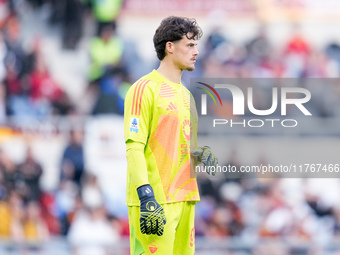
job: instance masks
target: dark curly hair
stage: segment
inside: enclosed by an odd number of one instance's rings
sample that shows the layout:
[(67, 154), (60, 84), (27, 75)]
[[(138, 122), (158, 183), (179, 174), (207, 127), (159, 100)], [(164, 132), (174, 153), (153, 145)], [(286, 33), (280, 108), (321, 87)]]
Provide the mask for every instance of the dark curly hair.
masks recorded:
[[(161, 21), (160, 25), (157, 29), (153, 38), (154, 46), (159, 60), (163, 60), (166, 55), (165, 48), (167, 42), (174, 42), (180, 40), (185, 36), (189, 39), (199, 40), (202, 36), (202, 30), (198, 25), (195, 19), (183, 18), (181, 17), (171, 16)], [(187, 37), (190, 35), (187, 33), (191, 33), (190, 37)]]

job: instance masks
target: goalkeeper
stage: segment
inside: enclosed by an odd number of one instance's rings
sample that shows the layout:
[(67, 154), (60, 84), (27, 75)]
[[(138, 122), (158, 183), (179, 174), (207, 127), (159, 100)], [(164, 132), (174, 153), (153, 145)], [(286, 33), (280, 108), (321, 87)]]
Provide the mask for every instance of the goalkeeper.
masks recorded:
[(197, 49), (197, 41), (202, 35), (201, 30), (194, 19), (190, 19), (171, 16), (163, 20), (154, 35), (154, 44), (157, 55), (161, 62), (159, 68), (139, 79), (128, 91), (125, 101), (124, 127), (128, 166), (127, 183), (127, 204), (129, 208), (130, 242), (131, 254), (190, 255), (195, 253), (194, 205), (199, 200), (199, 196), (194, 165), (202, 163), (208, 166), (217, 165), (217, 160), (209, 147), (203, 147), (197, 148), (197, 113), (194, 100), (190, 93), (181, 83), (182, 70), (194, 71), (196, 58), (199, 53)]

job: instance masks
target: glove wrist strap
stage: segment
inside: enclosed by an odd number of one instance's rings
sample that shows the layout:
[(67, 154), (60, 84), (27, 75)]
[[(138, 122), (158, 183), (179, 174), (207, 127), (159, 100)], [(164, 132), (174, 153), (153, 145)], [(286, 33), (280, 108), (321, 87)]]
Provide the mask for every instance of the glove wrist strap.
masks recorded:
[(140, 200), (150, 197), (154, 197), (154, 193), (152, 187), (148, 184), (146, 185), (144, 185), (137, 188), (137, 191), (139, 199)]

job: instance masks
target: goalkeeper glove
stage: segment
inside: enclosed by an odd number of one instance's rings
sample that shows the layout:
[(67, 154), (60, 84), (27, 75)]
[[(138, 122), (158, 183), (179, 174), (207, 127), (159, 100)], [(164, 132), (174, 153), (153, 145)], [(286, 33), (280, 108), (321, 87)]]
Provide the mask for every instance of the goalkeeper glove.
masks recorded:
[[(218, 159), (217, 158), (209, 146), (204, 146), (198, 148), (192, 152), (192, 155), (196, 157), (196, 161), (198, 165), (199, 164), (203, 163), (207, 170), (208, 174), (212, 174), (214, 177), (216, 173), (216, 168), (218, 163)], [(210, 167), (211, 167), (213, 166), (215, 171), (211, 171)]]
[(166, 219), (165, 215), (164, 210), (158, 203), (155, 199), (152, 187), (149, 185), (144, 185), (137, 188), (137, 192), (140, 200), (140, 223), (141, 233), (149, 235), (152, 234), (156, 234), (159, 236), (163, 235), (164, 227), (166, 223)]

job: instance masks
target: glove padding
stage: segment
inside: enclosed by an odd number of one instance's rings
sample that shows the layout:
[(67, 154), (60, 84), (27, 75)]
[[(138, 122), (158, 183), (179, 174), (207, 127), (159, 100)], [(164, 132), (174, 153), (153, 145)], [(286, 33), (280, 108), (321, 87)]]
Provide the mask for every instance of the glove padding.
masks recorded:
[[(198, 165), (202, 163), (203, 163), (206, 168), (206, 171), (210, 174), (214, 176), (215, 176), (216, 172), (216, 168), (218, 164), (218, 160), (214, 153), (213, 152), (210, 147), (206, 146), (202, 146), (204, 147), (199, 147), (195, 150), (192, 153), (193, 157), (194, 155), (196, 159), (196, 162)], [(211, 167), (213, 166), (215, 171), (211, 171), (210, 167)]]
[(159, 236), (163, 235), (164, 230), (164, 226), (166, 223), (166, 219), (165, 215), (164, 210), (158, 203), (155, 199), (152, 187), (149, 185), (144, 185), (136, 189), (140, 200), (140, 223), (141, 233), (149, 235), (152, 234), (156, 234)]

